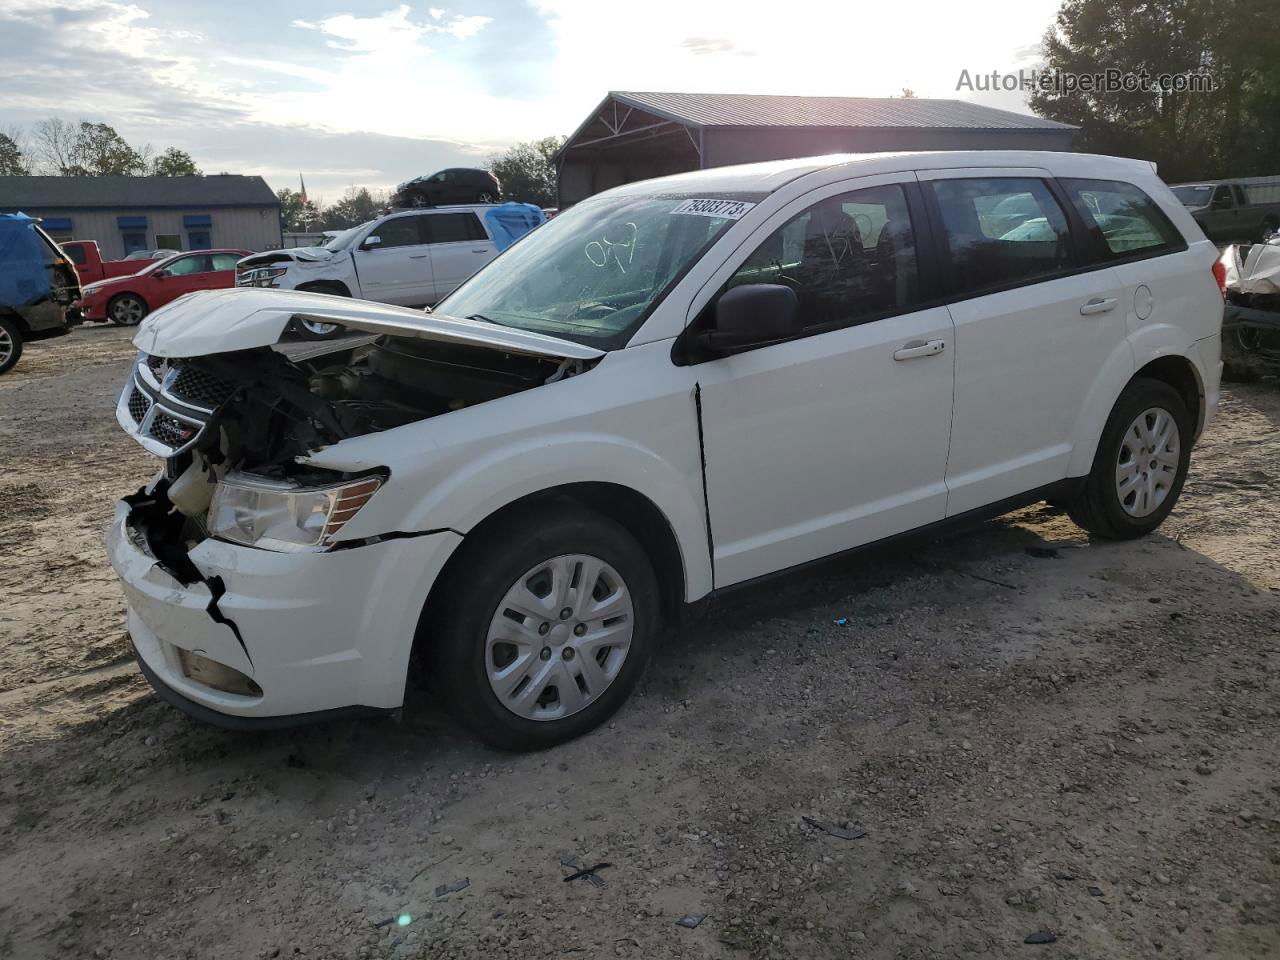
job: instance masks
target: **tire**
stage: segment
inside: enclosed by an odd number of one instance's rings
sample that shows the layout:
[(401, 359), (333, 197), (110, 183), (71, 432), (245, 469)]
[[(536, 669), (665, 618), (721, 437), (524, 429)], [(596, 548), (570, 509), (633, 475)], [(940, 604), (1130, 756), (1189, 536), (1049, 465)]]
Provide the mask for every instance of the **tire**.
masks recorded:
[[(346, 334), (348, 330), (339, 324), (332, 324), (314, 321), (295, 320), (293, 326), (294, 332), (302, 339), (317, 341), (335, 339)], [(323, 293), (337, 296), (350, 297), (349, 291), (337, 284), (321, 282), (302, 285), (296, 289), (301, 291)]]
[[(1193, 434), (1192, 418), (1178, 393), (1166, 383), (1138, 377), (1127, 386), (1116, 403), (1101, 436), (1091, 471), (1081, 491), (1067, 508), (1072, 520), (1091, 534), (1104, 539), (1130, 539), (1142, 536), (1157, 528), (1173, 508), (1185, 482)], [(1121, 497), (1121, 472), (1126, 462), (1133, 466), (1125, 472), (1127, 495)], [(1168, 418), (1167, 425), (1161, 422), (1159, 414)], [(1177, 450), (1169, 448), (1171, 438)], [(1142, 482), (1150, 476), (1150, 485)]]
[[(607, 720), (629, 696), (647, 666), (660, 628), (659, 589), (650, 561), (636, 540), (618, 523), (582, 507), (544, 503), (465, 544), (442, 595), (446, 600), (431, 616), (431, 661), (434, 677), (454, 713), (473, 734), (492, 747), (513, 751), (541, 750), (585, 734)], [(607, 610), (621, 618), (614, 622), (577, 616), (592, 599), (573, 590), (558, 595), (550, 567), (558, 560), (561, 578), (570, 570), (579, 578), (588, 560), (602, 563), (597, 589), (614, 591)], [(572, 612), (566, 620), (561, 612), (549, 610), (544, 621), (540, 602)], [(510, 605), (519, 602), (531, 613), (523, 621)], [(523, 600), (510, 599), (524, 583)], [(557, 681), (575, 683), (563, 694)], [(495, 691), (497, 686), (507, 687), (505, 699)], [(533, 588), (548, 590), (540, 601)], [(625, 646), (627, 620), (630, 624), (629, 646)], [(603, 637), (617, 642), (605, 647)]]
[(9, 371), (17, 364), (23, 354), (24, 344), (21, 330), (16, 323), (8, 317), (0, 316), (0, 375)]
[(136, 326), (149, 312), (149, 306), (143, 298), (135, 294), (125, 293), (116, 296), (108, 303), (106, 313), (113, 324), (124, 326)]
[(411, 191), (405, 195), (405, 207), (420, 208), (430, 207), (435, 205), (427, 194), (421, 191)]
[(1256, 242), (1263, 242), (1272, 234), (1280, 230), (1280, 221), (1273, 217), (1268, 217), (1262, 224), (1256, 238)]
[(475, 202), (481, 204), (491, 204), (497, 202), (497, 197), (489, 190), (483, 189), (478, 191), (475, 198)]
[(1252, 383), (1260, 380), (1260, 375), (1257, 370), (1238, 362), (1224, 361), (1222, 376), (1222, 380), (1226, 382), (1247, 383)]

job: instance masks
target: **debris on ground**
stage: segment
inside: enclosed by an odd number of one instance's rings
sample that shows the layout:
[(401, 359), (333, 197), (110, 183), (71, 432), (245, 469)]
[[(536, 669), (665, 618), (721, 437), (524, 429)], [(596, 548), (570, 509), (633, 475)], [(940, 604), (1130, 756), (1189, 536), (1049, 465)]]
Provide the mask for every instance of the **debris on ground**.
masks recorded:
[(829, 822), (817, 820), (808, 816), (801, 817), (809, 825), (840, 839), (849, 840), (859, 839), (867, 835), (867, 830), (850, 825), (842, 826)]
[(462, 891), (470, 886), (470, 881), (468, 877), (451, 884), (442, 884), (436, 887), (434, 893), (436, 898), (440, 898), (450, 894)]
[(563, 882), (567, 883), (584, 877), (589, 878), (594, 881), (603, 879), (596, 876), (597, 871), (610, 867), (613, 865), (604, 861), (585, 868), (579, 869), (563, 878)]
[(686, 914), (676, 921), (677, 925), (690, 929), (695, 929), (705, 920), (708, 915), (704, 913), (702, 914)]
[(1024, 940), (1024, 944), (1048, 944), (1056, 942), (1057, 938), (1055, 934), (1046, 930), (1039, 930), (1028, 935)]

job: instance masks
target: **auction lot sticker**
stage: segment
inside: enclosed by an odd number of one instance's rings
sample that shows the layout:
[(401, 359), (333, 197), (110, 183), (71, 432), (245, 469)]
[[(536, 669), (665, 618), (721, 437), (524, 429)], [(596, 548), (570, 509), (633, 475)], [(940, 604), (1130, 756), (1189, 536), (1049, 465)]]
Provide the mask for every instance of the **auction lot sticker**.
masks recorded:
[(711, 199), (686, 199), (680, 203), (672, 210), (670, 214), (694, 215), (735, 220), (739, 219), (755, 205), (756, 203), (733, 200)]

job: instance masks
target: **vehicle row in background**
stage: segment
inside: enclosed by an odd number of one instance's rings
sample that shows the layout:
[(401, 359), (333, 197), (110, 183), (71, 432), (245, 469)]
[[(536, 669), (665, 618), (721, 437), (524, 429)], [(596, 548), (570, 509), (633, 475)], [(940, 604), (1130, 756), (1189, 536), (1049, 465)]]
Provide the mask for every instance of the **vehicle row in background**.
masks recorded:
[(74, 265), (81, 284), (85, 285), (111, 278), (133, 274), (145, 268), (148, 264), (172, 255), (179, 251), (157, 250), (138, 251), (121, 260), (107, 260), (102, 257), (99, 245), (95, 240), (73, 240), (60, 243), (61, 250)]
[(177, 254), (144, 266), (136, 273), (111, 278), (84, 285), (80, 308), (85, 321), (110, 321), (123, 325), (137, 325), (149, 312), (193, 291), (228, 288), (234, 286), (236, 263), (250, 252), (242, 249), (196, 251)]
[[(270, 251), (248, 256), (238, 265), (237, 286), (304, 290), (408, 306), (433, 305), (516, 240), (545, 221), (540, 207), (508, 202), (500, 205), (447, 206), (396, 211), (342, 232), (322, 246)], [(336, 325), (307, 321), (298, 328), (302, 335), (313, 338), (333, 337), (341, 330)]]
[(1280, 229), (1280, 177), (1259, 177), (1174, 185), (1170, 188), (1210, 239), (1222, 242), (1251, 242), (1263, 240)]
[(1273, 236), (1264, 242), (1255, 244), (1234, 244), (1225, 248), (1214, 270), (1225, 298), (1222, 334), (1223, 379), (1245, 382), (1252, 381), (1265, 374), (1280, 374), (1280, 236)]
[(0, 214), (0, 374), (7, 372), (19, 361), (25, 342), (66, 334), (76, 321), (69, 308), (82, 295), (76, 270), (57, 245), (39, 226), (37, 219), (18, 214)]

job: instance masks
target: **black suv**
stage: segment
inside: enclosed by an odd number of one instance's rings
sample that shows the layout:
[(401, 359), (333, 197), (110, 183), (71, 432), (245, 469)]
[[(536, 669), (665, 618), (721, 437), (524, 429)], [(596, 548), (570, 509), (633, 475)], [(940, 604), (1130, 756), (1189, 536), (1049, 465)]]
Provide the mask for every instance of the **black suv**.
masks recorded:
[(419, 207), (452, 204), (497, 203), (501, 194), (501, 183), (491, 172), (479, 169), (463, 168), (450, 168), (430, 175), (416, 178), (399, 185), (392, 198), (393, 207)]
[(71, 308), (81, 297), (82, 293), (75, 267), (52, 239), (38, 227), (36, 220), (20, 213), (0, 215), (0, 289), (0, 375), (14, 367), (22, 355), (24, 342), (58, 336), (66, 333), (81, 318)]

